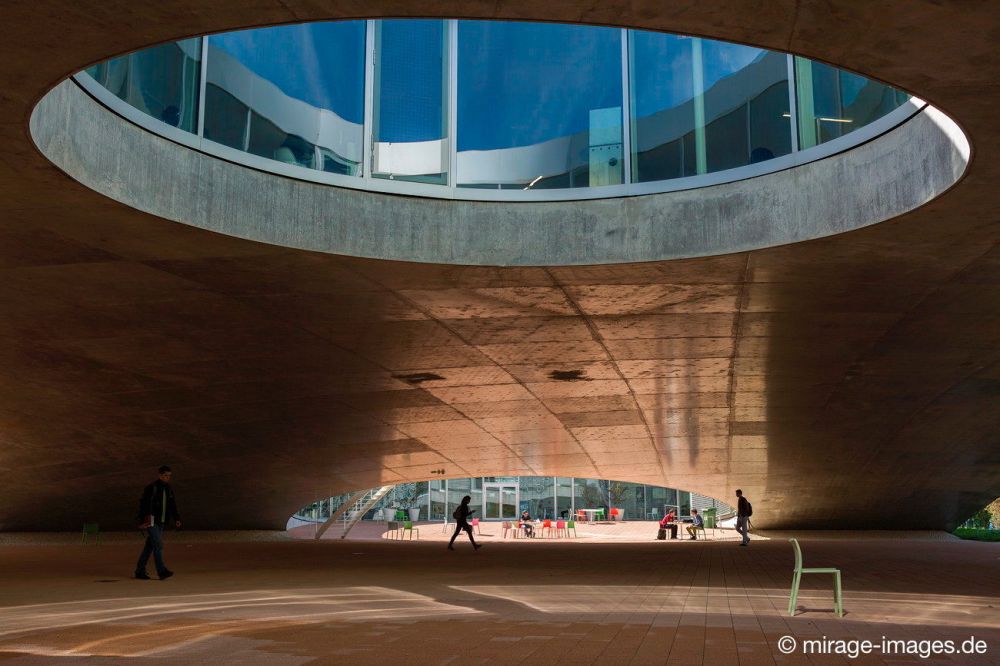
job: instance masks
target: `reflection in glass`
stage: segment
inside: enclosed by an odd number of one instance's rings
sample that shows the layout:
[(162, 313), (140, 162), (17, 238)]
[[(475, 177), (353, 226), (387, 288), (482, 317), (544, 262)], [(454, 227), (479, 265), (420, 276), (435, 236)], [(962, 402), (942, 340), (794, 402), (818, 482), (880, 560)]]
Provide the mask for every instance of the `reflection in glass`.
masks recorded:
[(573, 501), (573, 477), (556, 477), (556, 510), (558, 518), (568, 518), (574, 514)]
[(384, 20), (376, 22), (375, 39), (375, 52), (372, 172), (374, 176), (402, 180), (445, 184), (447, 180), (447, 166), (450, 149), (447, 139), (447, 90), (448, 84), (446, 22), (430, 20)]
[(630, 35), (630, 58), (634, 180), (645, 182), (690, 176), (733, 168), (770, 159), (791, 152), (791, 135), (786, 55), (728, 43), (675, 35), (633, 31)]
[(910, 98), (904, 93), (884, 84), (817, 62), (795, 56), (796, 90), (800, 148), (804, 149), (835, 139), (872, 122), (904, 104)]
[(216, 35), (209, 37), (204, 137), (228, 146), (274, 160), (307, 168), (348, 175), (360, 175), (363, 147), (365, 21), (300, 24)]
[(549, 519), (554, 518), (554, 492), (553, 477), (520, 477), (520, 501), (519, 512), (528, 510), (532, 518), (543, 519)]
[(549, 24), (460, 21), (458, 29), (458, 149), (457, 182), (459, 186), (499, 189), (571, 188), (623, 183), (622, 146), (621, 31), (617, 29)]
[(200, 85), (201, 39), (195, 38), (153, 47), (95, 65), (87, 70), (95, 80), (125, 102), (150, 116), (187, 132), (197, 133), (198, 99)]
[(787, 56), (780, 53), (712, 40), (697, 40), (701, 45), (701, 57), (703, 73), (705, 144), (707, 171), (714, 172), (771, 159), (791, 152), (791, 131), (789, 105)]
[[(694, 37), (576, 25), (406, 19), (301, 24), (249, 30), (155, 46), (93, 66), (86, 72), (119, 99), (157, 120), (225, 146), (277, 162), (329, 173), (473, 188), (519, 190), (597, 187), (624, 183), (623, 145), (630, 142), (632, 182), (667, 181), (746, 166), (791, 153), (793, 115), (798, 126), (797, 149), (806, 149), (838, 138), (883, 117), (908, 101), (909, 96), (886, 85), (818, 62), (745, 46)], [(628, 75), (629, 141), (623, 141), (622, 66)], [(365, 91), (366, 36), (369, 25), (374, 35), (371, 88)], [(365, 140), (371, 147), (371, 174), (362, 174)], [(436, 196), (432, 188), (398, 186), (398, 191)], [(622, 62), (622, 35), (627, 35), (627, 62)], [(789, 83), (789, 62), (794, 63), (795, 85)], [(371, 124), (365, 127), (367, 92)], [(790, 107), (790, 87), (794, 88), (795, 114)], [(451, 49), (457, 46), (457, 62), (451, 62)]]
[[(632, 30), (629, 35), (630, 47), (632, 149), (633, 179), (638, 183), (697, 175), (694, 89), (693, 84), (693, 45), (697, 40), (691, 37)], [(699, 137), (703, 151), (703, 132)]]

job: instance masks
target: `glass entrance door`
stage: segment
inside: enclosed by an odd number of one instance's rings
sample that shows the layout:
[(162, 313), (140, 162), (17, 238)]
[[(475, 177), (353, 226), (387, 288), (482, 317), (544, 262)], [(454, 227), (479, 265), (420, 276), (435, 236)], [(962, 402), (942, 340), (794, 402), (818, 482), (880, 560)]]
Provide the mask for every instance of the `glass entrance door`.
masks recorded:
[(517, 517), (517, 504), (518, 486), (513, 484), (484, 483), (484, 507), (483, 520), (510, 520)]

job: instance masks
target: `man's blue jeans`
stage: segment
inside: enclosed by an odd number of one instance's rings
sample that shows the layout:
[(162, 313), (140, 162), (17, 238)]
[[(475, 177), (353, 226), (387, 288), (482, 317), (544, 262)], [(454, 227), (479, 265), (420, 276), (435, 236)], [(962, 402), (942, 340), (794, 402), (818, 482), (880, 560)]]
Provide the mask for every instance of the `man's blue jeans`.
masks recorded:
[(745, 516), (738, 516), (736, 523), (736, 529), (742, 536), (742, 543), (747, 544), (749, 543), (748, 525), (749, 517)]
[(163, 560), (163, 545), (162, 536), (163, 526), (153, 525), (146, 529), (146, 539), (144, 547), (136, 566), (136, 572), (144, 572), (151, 554), (153, 555), (156, 568), (158, 575), (162, 576), (167, 570)]

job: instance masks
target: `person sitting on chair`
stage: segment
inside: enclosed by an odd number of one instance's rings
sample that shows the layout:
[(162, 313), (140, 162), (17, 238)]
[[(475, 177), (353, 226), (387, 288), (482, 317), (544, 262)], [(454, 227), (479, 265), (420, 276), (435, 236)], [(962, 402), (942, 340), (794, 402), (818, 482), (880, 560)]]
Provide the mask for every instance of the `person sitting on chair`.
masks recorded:
[(528, 510), (523, 510), (520, 519), (520, 525), (525, 531), (525, 535), (528, 537), (533, 537), (533, 526), (531, 522), (532, 520)]
[(661, 529), (669, 529), (671, 532), (671, 539), (677, 539), (678, 528), (675, 522), (676, 516), (674, 511), (670, 510), (659, 523)]
[(692, 524), (686, 528), (691, 540), (696, 540), (696, 531), (703, 526), (703, 520), (696, 509), (691, 509)]

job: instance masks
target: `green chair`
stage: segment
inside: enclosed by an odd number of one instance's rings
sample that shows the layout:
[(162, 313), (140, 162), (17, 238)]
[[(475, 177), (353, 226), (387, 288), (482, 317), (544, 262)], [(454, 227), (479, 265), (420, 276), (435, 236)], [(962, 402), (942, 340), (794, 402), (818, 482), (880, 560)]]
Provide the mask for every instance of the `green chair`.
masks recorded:
[(572, 529), (574, 538), (577, 538), (576, 524), (574, 520), (569, 520), (566, 524), (565, 530), (568, 538), (569, 532)]
[(414, 527), (412, 521), (405, 521), (402, 528), (400, 538), (404, 535), (406, 531), (410, 531), (410, 540), (412, 540), (415, 532), (419, 540), (419, 529)]
[(387, 521), (387, 538), (390, 539), (401, 538), (399, 531), (399, 523), (396, 521)]
[(605, 509), (598, 509), (595, 513), (595, 519), (594, 517), (595, 522), (599, 521), (603, 521), (605, 517), (604, 510)]
[(840, 570), (836, 568), (802, 568), (802, 555), (800, 547), (796, 539), (790, 539), (794, 548), (795, 556), (795, 566), (788, 610), (791, 616), (795, 616), (796, 605), (802, 574), (811, 573), (832, 574), (834, 578), (835, 609), (838, 616), (842, 618), (843, 612), (841, 578)]
[(405, 511), (401, 510), (396, 510), (395, 517), (396, 521), (404, 521), (407, 519), (407, 515)]
[(92, 537), (95, 543), (99, 544), (100, 539), (99, 524), (95, 523), (84, 523), (83, 526), (82, 543), (87, 543), (88, 537)]

